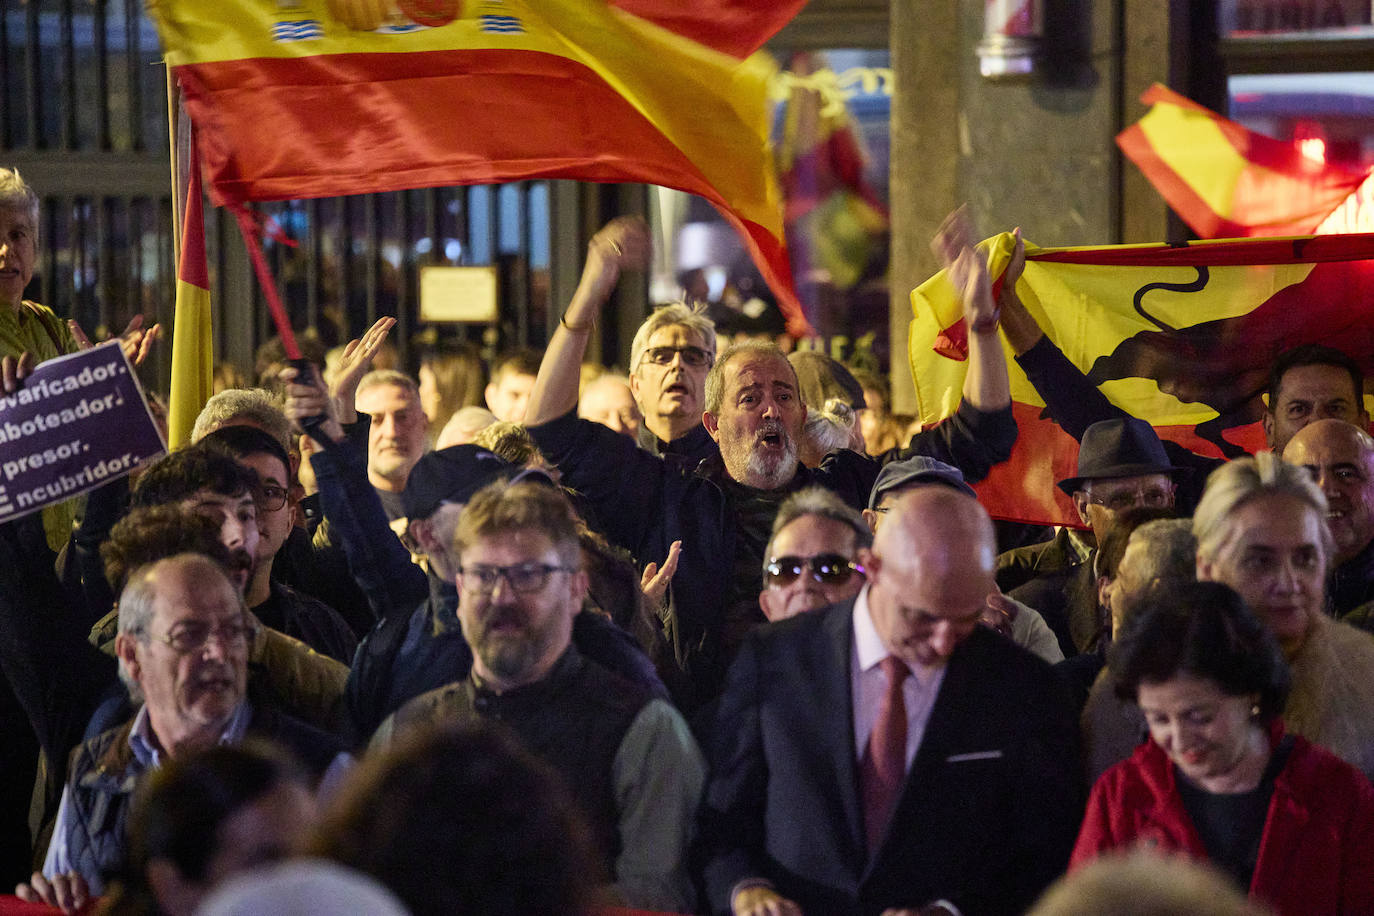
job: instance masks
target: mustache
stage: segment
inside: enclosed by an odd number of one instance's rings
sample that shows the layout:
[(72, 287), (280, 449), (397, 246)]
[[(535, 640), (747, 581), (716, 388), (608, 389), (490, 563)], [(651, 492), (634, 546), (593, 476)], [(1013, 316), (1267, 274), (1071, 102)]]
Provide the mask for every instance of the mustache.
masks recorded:
[(233, 683), (236, 679), (233, 667), (226, 663), (217, 661), (212, 663), (207, 662), (205, 666), (197, 673), (192, 682), (194, 686), (200, 687), (223, 682)]
[(490, 609), (483, 622), (483, 630), (488, 633), (499, 627), (514, 625), (518, 627), (524, 627), (526, 622), (524, 613), (517, 607), (509, 606), (495, 606)]
[(764, 437), (771, 435), (777, 435), (790, 440), (790, 436), (784, 424), (778, 419), (765, 418), (761, 421), (760, 425), (755, 434), (756, 441), (762, 441)]

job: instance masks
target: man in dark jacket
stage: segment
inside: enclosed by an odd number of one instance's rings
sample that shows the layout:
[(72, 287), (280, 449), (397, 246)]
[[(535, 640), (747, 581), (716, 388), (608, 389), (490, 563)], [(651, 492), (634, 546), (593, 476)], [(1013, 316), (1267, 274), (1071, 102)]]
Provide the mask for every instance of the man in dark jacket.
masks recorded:
[[(719, 454), (694, 466), (679, 459), (649, 455), (609, 430), (573, 416), (576, 401), (575, 366), (565, 360), (574, 335), (588, 331), (570, 305), (570, 315), (550, 343), (526, 412), (531, 434), (545, 455), (559, 467), (564, 481), (591, 505), (608, 539), (630, 551), (642, 566), (663, 561), (676, 541), (682, 546), (668, 608), (663, 613), (668, 639), (691, 687), (690, 695), (676, 697), (684, 708), (693, 709), (717, 695), (727, 662), (746, 633), (765, 620), (757, 603), (765, 548), (778, 507), (789, 494), (809, 485), (825, 486), (857, 510), (865, 506), (880, 465), (849, 450), (832, 453), (817, 469), (805, 468), (798, 459), (798, 445), (806, 415), (795, 370), (777, 346), (754, 342), (735, 345), (719, 355), (707, 376), (702, 424), (719, 448)], [(1016, 437), (1008, 380), (985, 266), (970, 246), (967, 226), (955, 219), (936, 241), (963, 298), (969, 341), (969, 368), (959, 411), (946, 422), (917, 436), (899, 458), (922, 453), (960, 468), (971, 482), (983, 479), (992, 465), (1007, 458)]]
[[(312, 459), (324, 513), (380, 623), (360, 644), (345, 691), (356, 739), (365, 740), (390, 713), (415, 696), (464, 677), (472, 664), (472, 654), (458, 624), (457, 560), (451, 540), (464, 504), (473, 493), (494, 479), (516, 475), (522, 470), (479, 446), (461, 445), (425, 454), (411, 470), (402, 496), (411, 544), (426, 558), (428, 573), (412, 562), (409, 552), (389, 530), (382, 506), (367, 478), (363, 456), (347, 440), (333, 413), (333, 401), (318, 386), (303, 384), (288, 370), (286, 411), (295, 420), (324, 413), (327, 418), (319, 430), (325, 441)], [(650, 661), (627, 633), (599, 614), (578, 615), (574, 639), (588, 655), (657, 696), (667, 694)]]
[(121, 596), (119, 632), (116, 642), (121, 677), (142, 706), (134, 719), (87, 742), (75, 753), (42, 876), (34, 877), (40, 896), (51, 897), (53, 881), (80, 896), (80, 883), (99, 894), (104, 877), (122, 861), (129, 801), (140, 776), (162, 762), (219, 744), (237, 742), (250, 733), (278, 741), (300, 756), (320, 778), (331, 767), (346, 766), (338, 739), (267, 708), (257, 709), (246, 700), (248, 652), (256, 627), (240, 594), (219, 564), (199, 554), (182, 554), (159, 561), (134, 574)]
[(713, 915), (738, 916), (799, 912), (832, 916), (873, 916), (888, 911), (981, 914), (1021, 914), (1065, 865), (1082, 816), (1082, 790), (1076, 725), (1066, 697), (1047, 664), (979, 624), (993, 582), (994, 544), (991, 520), (972, 497), (945, 486), (924, 486), (899, 496), (870, 549), (859, 552), (869, 580), (857, 598), (758, 629), (742, 645), (717, 709), (701, 728), (710, 774), (699, 822), (701, 875)]

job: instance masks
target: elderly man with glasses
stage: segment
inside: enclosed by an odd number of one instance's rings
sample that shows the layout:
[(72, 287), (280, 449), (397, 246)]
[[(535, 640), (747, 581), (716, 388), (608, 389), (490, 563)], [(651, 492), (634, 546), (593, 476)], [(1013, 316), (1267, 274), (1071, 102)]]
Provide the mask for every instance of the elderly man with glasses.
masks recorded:
[(1118, 514), (1136, 506), (1165, 509), (1174, 507), (1177, 477), (1188, 469), (1173, 464), (1154, 430), (1146, 421), (1127, 416), (1099, 421), (1088, 427), (1080, 444), (1076, 475), (1059, 482), (1059, 488), (1071, 496), (1085, 531), (1062, 528), (1053, 540), (1006, 552), (998, 558), (997, 584), (1003, 591), (1039, 611), (1058, 636), (1066, 657), (1093, 650), (1104, 631), (1105, 620), (1098, 601), (1095, 566), (1096, 548)]
[[(639, 327), (631, 344), (629, 358), (629, 389), (643, 417), (637, 436), (640, 446), (653, 453), (680, 455), (695, 464), (718, 453), (717, 446), (702, 425), (706, 377), (716, 357), (716, 331), (705, 311), (678, 302), (657, 308)], [(577, 392), (580, 368), (598, 316), (614, 290), (622, 271), (646, 268), (652, 251), (648, 227), (641, 219), (623, 217), (611, 221), (593, 236), (581, 280), (547, 348), (540, 370), (558, 391)]]
[(285, 745), (324, 780), (348, 764), (338, 739), (267, 707), (253, 706), (246, 698), (248, 656), (257, 626), (223, 567), (206, 556), (187, 553), (156, 561), (131, 575), (119, 601), (119, 631), (115, 645), (120, 674), (134, 700), (142, 704), (133, 720), (83, 743), (74, 756), (42, 874), (34, 876), (32, 887), (20, 888), (22, 896), (71, 907), (102, 888), (103, 878), (122, 863), (129, 803), (142, 775), (163, 762), (220, 744), (235, 744), (250, 733)]

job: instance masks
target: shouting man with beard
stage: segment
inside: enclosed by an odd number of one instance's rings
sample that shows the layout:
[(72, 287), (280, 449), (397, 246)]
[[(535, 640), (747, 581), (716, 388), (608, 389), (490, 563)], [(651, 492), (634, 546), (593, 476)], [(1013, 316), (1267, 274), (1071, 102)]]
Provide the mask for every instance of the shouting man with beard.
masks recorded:
[[(638, 448), (625, 437), (574, 416), (576, 386), (564, 383), (557, 345), (560, 337), (591, 332), (579, 313), (564, 322), (542, 364), (526, 413), (530, 432), (543, 453), (561, 469), (563, 483), (580, 494), (611, 541), (630, 551), (642, 566), (663, 561), (676, 541), (682, 544), (662, 620), (690, 693), (680, 688), (675, 699), (689, 711), (718, 694), (726, 666), (745, 634), (765, 620), (758, 605), (764, 552), (779, 505), (788, 495), (811, 484), (828, 488), (856, 510), (864, 507), (880, 467), (877, 462), (848, 450), (831, 453), (814, 469), (800, 464), (797, 449), (806, 415), (795, 371), (780, 348), (768, 343), (744, 342), (722, 352), (706, 375), (702, 426), (720, 450), (696, 464), (673, 455), (658, 457)], [(969, 343), (969, 363), (960, 410), (947, 421), (920, 434), (895, 459), (923, 454), (960, 468), (968, 481), (980, 481), (994, 464), (1008, 458), (1016, 435), (1004, 358), (996, 336), (997, 321), (985, 265), (973, 249), (967, 220), (959, 214), (943, 227), (934, 247), (949, 266), (954, 287), (962, 292)]]
[(457, 564), (458, 618), (473, 655), (471, 671), (461, 680), (417, 696), (381, 724), (372, 746), (389, 744), (396, 734), (432, 724), (494, 719), (509, 727), (527, 749), (555, 770), (584, 816), (604, 865), (611, 902), (638, 908), (692, 912), (693, 895), (685, 864), (688, 842), (704, 779), (704, 763), (681, 715), (663, 700), (582, 655), (572, 641), (573, 626), (588, 591), (576, 516), (568, 499), (553, 487), (531, 481), (497, 481), (478, 491), (460, 512), (453, 540)]

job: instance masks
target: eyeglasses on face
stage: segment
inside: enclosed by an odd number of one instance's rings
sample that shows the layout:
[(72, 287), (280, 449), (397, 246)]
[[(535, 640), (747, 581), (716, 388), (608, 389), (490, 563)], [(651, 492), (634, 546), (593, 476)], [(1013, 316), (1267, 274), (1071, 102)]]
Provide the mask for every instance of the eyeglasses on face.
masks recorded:
[(258, 509), (265, 512), (272, 512), (280, 510), (286, 504), (288, 496), (288, 490), (280, 486), (265, 484), (259, 486), (255, 495), (255, 501)]
[(149, 638), (164, 643), (180, 654), (189, 654), (202, 650), (212, 638), (217, 638), (225, 648), (244, 648), (256, 635), (258, 627), (251, 618), (244, 617), (217, 626), (195, 621), (184, 622), (176, 625), (165, 635), (147, 634)]
[(551, 575), (556, 572), (574, 572), (576, 568), (544, 563), (526, 563), (509, 566), (472, 565), (461, 567), (459, 574), (459, 584), (464, 589), (477, 595), (489, 595), (494, 591), (499, 580), (504, 578), (510, 590), (518, 594), (536, 593), (546, 586)]
[(671, 364), (675, 356), (680, 354), (683, 365), (696, 368), (710, 366), (713, 361), (713, 354), (702, 348), (694, 346), (678, 347), (664, 346), (646, 348), (643, 356), (644, 361), (656, 365), (665, 366)]
[(1172, 492), (1166, 489), (1152, 488), (1146, 490), (1136, 490), (1122, 491), (1104, 496), (1089, 495), (1088, 502), (1100, 505), (1113, 512), (1122, 512), (1138, 506), (1153, 508), (1166, 508), (1172, 505)]
[(826, 585), (841, 585), (848, 581), (855, 572), (863, 576), (866, 572), (864, 567), (839, 554), (822, 554), (812, 557), (785, 556), (770, 559), (764, 568), (764, 583), (770, 587), (787, 587), (795, 581), (807, 571), (816, 582)]

